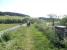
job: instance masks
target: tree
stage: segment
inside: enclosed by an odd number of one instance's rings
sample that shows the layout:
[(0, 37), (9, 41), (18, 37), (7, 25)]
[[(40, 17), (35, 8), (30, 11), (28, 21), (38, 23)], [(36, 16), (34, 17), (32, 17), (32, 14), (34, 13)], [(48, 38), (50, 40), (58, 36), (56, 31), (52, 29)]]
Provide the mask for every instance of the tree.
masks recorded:
[(52, 26), (54, 26), (54, 21), (56, 20), (54, 20), (57, 16), (54, 14), (50, 14), (47, 16), (49, 16), (52, 23)]
[(61, 19), (60, 24), (66, 26), (67, 26), (67, 15), (62, 16), (65, 17)]

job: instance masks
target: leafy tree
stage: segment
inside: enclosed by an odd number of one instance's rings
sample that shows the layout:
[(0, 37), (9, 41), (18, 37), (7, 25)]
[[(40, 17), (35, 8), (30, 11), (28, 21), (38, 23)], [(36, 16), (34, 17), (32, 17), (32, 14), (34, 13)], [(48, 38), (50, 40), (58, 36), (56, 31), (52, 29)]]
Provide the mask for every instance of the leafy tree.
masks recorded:
[(61, 19), (60, 24), (66, 26), (67, 26), (67, 15), (63, 16), (64, 18)]
[(50, 17), (52, 24), (53, 27), (54, 25), (54, 21), (56, 20), (54, 20), (57, 16), (54, 14), (49, 14), (48, 16)]

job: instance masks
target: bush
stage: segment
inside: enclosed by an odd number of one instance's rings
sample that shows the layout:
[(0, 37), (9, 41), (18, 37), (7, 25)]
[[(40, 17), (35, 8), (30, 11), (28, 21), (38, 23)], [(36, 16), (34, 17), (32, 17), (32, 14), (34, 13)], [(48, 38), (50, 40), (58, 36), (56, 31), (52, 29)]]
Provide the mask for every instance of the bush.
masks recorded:
[(50, 27), (46, 26), (46, 24), (35, 24), (35, 28), (37, 28), (41, 33), (42, 31), (44, 36), (45, 34), (50, 41), (50, 44), (53, 46), (49, 46), (53, 48), (53, 47), (56, 48), (54, 47), (58, 48), (59, 47), (64, 48), (65, 47), (64, 44), (60, 43), (59, 39), (56, 33), (55, 34), (55, 30)]
[(0, 42), (6, 42), (10, 40), (11, 40), (11, 38), (10, 34), (6, 33), (2, 34), (0, 38)]
[(60, 24), (66, 26), (67, 26), (67, 16), (65, 16), (65, 17), (61, 19)]

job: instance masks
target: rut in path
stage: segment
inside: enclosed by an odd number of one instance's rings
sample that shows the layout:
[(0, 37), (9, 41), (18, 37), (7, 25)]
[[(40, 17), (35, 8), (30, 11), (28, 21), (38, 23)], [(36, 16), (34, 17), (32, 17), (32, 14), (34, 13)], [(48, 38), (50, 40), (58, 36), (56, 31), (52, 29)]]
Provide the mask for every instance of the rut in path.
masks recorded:
[(23, 50), (34, 50), (34, 47), (32, 38), (32, 34), (30, 28), (27, 28), (27, 33), (24, 35), (26, 36), (25, 39), (25, 49)]

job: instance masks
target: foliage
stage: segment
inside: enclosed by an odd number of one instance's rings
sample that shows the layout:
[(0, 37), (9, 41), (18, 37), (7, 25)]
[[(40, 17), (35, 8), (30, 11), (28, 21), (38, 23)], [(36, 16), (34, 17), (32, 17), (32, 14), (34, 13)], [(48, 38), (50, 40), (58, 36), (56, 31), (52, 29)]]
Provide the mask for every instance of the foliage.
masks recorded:
[(52, 25), (47, 25), (47, 22), (44, 22), (44, 23), (40, 21), (42, 23), (37, 23), (39, 22), (35, 23), (35, 28), (37, 28), (40, 32), (44, 33), (42, 34), (44, 35), (49, 39), (51, 46), (49, 47), (54, 48), (58, 48), (56, 49), (60, 48), (60, 50), (63, 48), (65, 49), (64, 46), (64, 44), (62, 44), (63, 42), (62, 43), (58, 40), (61, 40), (59, 39), (57, 33), (56, 35), (55, 29), (50, 26)]
[(6, 33), (5, 33), (3, 34), (2, 34), (0, 38), (0, 42), (4, 42), (5, 41), (6, 42), (10, 40), (11, 40), (10, 34)]
[[(39, 19), (33, 19), (33, 20), (31, 20), (34, 24), (31, 25), (30, 27), (25, 26), (25, 27), (20, 27), (20, 28), (18, 28), (17, 30), (9, 32), (7, 34), (3, 34), (3, 36), (2, 37), (4, 41), (4, 42), (1, 41), (1, 39), (0, 40), (1, 42), (0, 42), (0, 48), (1, 50), (65, 50), (66, 48), (62, 48), (62, 47), (61, 48), (58, 48), (59, 45), (58, 44), (59, 44), (59, 40), (56, 34), (55, 34), (54, 28), (52, 28), (49, 22), (47, 22), (43, 20), (39, 20)], [(28, 18), (24, 19), (24, 21), (29, 20)], [(6, 42), (4, 43), (4, 42)]]
[(60, 24), (66, 26), (67, 26), (67, 16), (65, 16), (65, 17), (61, 19)]
[[(8, 38), (11, 37), (11, 39), (8, 41), (5, 42), (5, 44), (4, 43), (1, 43), (0, 48), (1, 49), (4, 50), (5, 49), (5, 50), (17, 50), (18, 49), (18, 50), (26, 50), (27, 49), (27, 50), (31, 48), (31, 50), (55, 50), (55, 48), (51, 48), (50, 46), (51, 46), (50, 41), (47, 37), (46, 35), (43, 35), (43, 33), (42, 32), (38, 31), (38, 29), (35, 28), (35, 25), (33, 25), (31, 27), (22, 27), (17, 30), (17, 31), (8, 32), (8, 34), (4, 34), (3, 37), (6, 37), (7, 36)], [(7, 38), (5, 40), (8, 39)], [(10, 35), (8, 36), (8, 35)], [(29, 48), (27, 49), (27, 48)], [(4, 39), (4, 38), (3, 38)]]
[(36, 50), (52, 50), (54, 49), (49, 46), (51, 46), (50, 41), (47, 37), (47, 36), (42, 34), (44, 33), (37, 30), (39, 29), (36, 29), (35, 27), (31, 28), (33, 29), (33, 33), (32, 33), (34, 38), (33, 39)]

